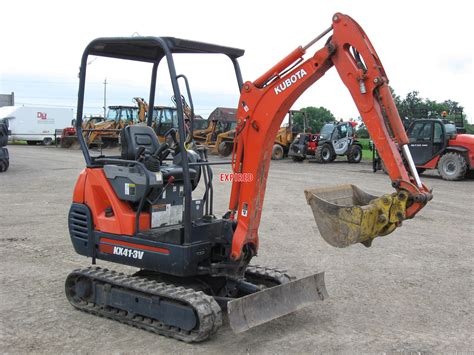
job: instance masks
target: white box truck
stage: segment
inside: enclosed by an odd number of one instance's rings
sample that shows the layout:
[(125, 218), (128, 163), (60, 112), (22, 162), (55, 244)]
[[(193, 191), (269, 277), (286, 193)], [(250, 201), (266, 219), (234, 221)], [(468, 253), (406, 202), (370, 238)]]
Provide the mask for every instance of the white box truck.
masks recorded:
[(10, 133), (9, 140), (14, 141), (20, 140), (25, 141), (29, 144), (33, 145), (39, 142), (47, 145), (53, 143), (55, 139), (61, 138), (61, 132), (66, 127), (70, 127), (73, 116), (73, 110), (65, 108), (30, 107), (22, 106), (6, 106), (0, 108), (0, 119), (8, 119), (9, 123), (9, 129)]

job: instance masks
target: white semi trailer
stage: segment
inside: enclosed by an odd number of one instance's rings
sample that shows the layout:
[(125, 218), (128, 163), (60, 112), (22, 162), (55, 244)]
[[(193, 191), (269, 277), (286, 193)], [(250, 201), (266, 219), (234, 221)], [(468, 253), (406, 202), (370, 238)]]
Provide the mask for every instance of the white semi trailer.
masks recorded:
[(16, 141), (18, 140), (25, 141), (29, 144), (38, 144), (36, 143), (51, 144), (56, 139), (61, 138), (61, 132), (65, 127), (69, 127), (73, 118), (73, 110), (65, 108), (33, 107), (19, 106), (6, 106), (0, 108), (0, 119), (8, 119), (9, 123), (9, 129), (10, 133), (9, 140)]

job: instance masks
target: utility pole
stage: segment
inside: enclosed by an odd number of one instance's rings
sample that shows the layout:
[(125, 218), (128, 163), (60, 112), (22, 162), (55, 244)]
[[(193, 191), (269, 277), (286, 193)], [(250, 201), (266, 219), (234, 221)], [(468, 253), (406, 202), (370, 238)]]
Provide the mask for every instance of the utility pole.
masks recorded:
[(106, 102), (107, 98), (107, 79), (106, 77), (103, 83), (104, 85), (104, 104), (103, 108), (104, 112), (104, 118), (106, 118), (106, 112), (107, 106)]

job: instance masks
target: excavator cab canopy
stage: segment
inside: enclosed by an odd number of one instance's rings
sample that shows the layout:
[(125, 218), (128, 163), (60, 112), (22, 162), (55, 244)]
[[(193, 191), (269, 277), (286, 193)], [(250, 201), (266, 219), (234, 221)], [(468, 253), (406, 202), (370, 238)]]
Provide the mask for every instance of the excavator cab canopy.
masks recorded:
[[(116, 163), (115, 157), (109, 158), (104, 156), (92, 157), (84, 140), (82, 128), (82, 122), (87, 65), (89, 61), (89, 55), (148, 63), (152, 63), (148, 105), (148, 113), (147, 126), (152, 126), (154, 115), (154, 106), (158, 68), (163, 58), (166, 58), (166, 63), (172, 86), (172, 94), (174, 98), (183, 98), (178, 80), (184, 81), (188, 101), (192, 113), (194, 112), (192, 98), (188, 80), (184, 74), (177, 74), (174, 62), (174, 54), (204, 54), (223, 55), (229, 58), (233, 65), (237, 81), (239, 93), (243, 85), (243, 79), (237, 59), (244, 54), (244, 50), (240, 49), (170, 37), (121, 37), (99, 38), (92, 41), (85, 49), (81, 60), (80, 79), (78, 97), (76, 128), (77, 136), (88, 168), (100, 167), (106, 164), (112, 164)], [(178, 119), (178, 125), (177, 136), (180, 137), (176, 143), (178, 149), (181, 155), (181, 167), (183, 171), (184, 191), (184, 232), (186, 241), (190, 239), (192, 190), (190, 176), (187, 150), (185, 146), (186, 129), (184, 109), (185, 101), (175, 100)], [(192, 136), (192, 121), (189, 136)]]
[(164, 57), (168, 51), (173, 54), (178, 53), (192, 53), (197, 54), (201, 53), (214, 54), (223, 54), (233, 59), (239, 58), (244, 54), (244, 50), (235, 48), (171, 37), (114, 37), (110, 38), (97, 38), (88, 45), (89, 54), (92, 55), (116, 58), (147, 62), (154, 62)]
[[(153, 67), (151, 75), (149, 103), (150, 110), (147, 124), (151, 127), (154, 116), (153, 112), (157, 70), (162, 59), (166, 58), (172, 85), (174, 97), (182, 97), (178, 83), (179, 78), (185, 81), (189, 101), (192, 109), (192, 101), (189, 90), (189, 84), (185, 75), (177, 75), (173, 58), (173, 54), (221, 54), (227, 56), (233, 63), (239, 90), (239, 92), (243, 84), (241, 72), (237, 59), (244, 54), (244, 50), (235, 48), (171, 37), (104, 37), (93, 40), (86, 48), (82, 56), (76, 127), (82, 151), (88, 166), (93, 166), (94, 162), (89, 153), (82, 137), (81, 129), (83, 113), (85, 82), (88, 59), (89, 55), (151, 63)], [(177, 99), (178, 123), (178, 132), (181, 137), (185, 137), (185, 128), (183, 108), (183, 103)]]

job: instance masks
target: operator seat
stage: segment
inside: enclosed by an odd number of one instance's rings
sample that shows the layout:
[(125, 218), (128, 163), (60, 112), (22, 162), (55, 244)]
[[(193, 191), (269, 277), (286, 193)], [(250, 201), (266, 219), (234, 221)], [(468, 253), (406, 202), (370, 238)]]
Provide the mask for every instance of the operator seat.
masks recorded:
[[(121, 158), (125, 160), (137, 160), (139, 156), (144, 156), (145, 160), (144, 163), (147, 168), (152, 171), (161, 171), (165, 182), (172, 176), (177, 183), (183, 183), (184, 179), (183, 174), (183, 170), (181, 166), (176, 164), (164, 164), (160, 166), (151, 168), (147, 161), (148, 159), (152, 160), (152, 155), (157, 151), (160, 146), (158, 139), (153, 129), (148, 126), (131, 125), (124, 128), (121, 133)], [(189, 168), (190, 179), (193, 189), (196, 187), (199, 182), (200, 176), (200, 168)]]
[(144, 148), (143, 154), (146, 156), (150, 156), (154, 154), (160, 146), (160, 144), (155, 133), (151, 127), (145, 126), (131, 125), (124, 128), (121, 133), (121, 157), (125, 160), (138, 160), (138, 153)]

